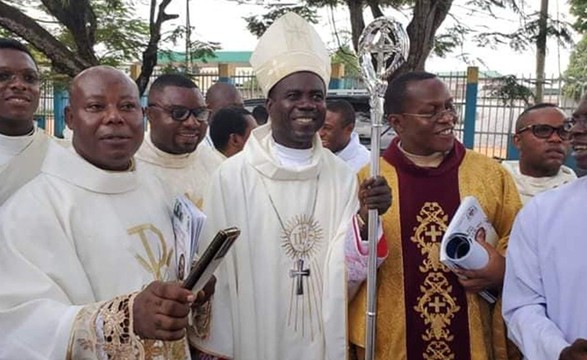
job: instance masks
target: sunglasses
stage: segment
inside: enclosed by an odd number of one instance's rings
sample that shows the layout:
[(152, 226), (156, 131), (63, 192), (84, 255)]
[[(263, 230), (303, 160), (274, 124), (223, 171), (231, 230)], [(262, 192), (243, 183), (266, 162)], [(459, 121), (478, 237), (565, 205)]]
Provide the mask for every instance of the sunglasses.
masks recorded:
[(569, 140), (571, 133), (570, 131), (572, 126), (569, 122), (565, 122), (562, 126), (554, 127), (550, 125), (542, 124), (534, 124), (526, 126), (518, 130), (516, 133), (520, 134), (530, 129), (532, 133), (535, 137), (542, 139), (546, 139), (550, 138), (555, 131), (562, 140)]
[(160, 109), (164, 111), (170, 115), (173, 120), (177, 121), (182, 122), (188, 119), (192, 115), (200, 122), (208, 122), (210, 111), (205, 107), (191, 109), (181, 106), (172, 106), (168, 108), (160, 106), (156, 104), (149, 104), (148, 107), (155, 107)]

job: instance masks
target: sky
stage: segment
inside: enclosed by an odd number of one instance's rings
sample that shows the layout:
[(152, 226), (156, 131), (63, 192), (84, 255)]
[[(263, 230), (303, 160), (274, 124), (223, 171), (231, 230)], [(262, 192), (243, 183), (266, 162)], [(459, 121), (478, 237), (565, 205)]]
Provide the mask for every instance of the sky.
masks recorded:
[[(190, 0), (190, 22), (196, 28), (192, 36), (197, 39), (219, 42), (223, 50), (245, 50), (252, 51), (258, 40), (248, 32), (243, 17), (262, 12), (264, 7), (254, 4), (263, 0), (242, 0), (251, 4), (239, 4), (235, 1), (225, 0)], [(430, 57), (426, 65), (427, 70), (436, 72), (455, 71), (465, 71), (468, 65), (476, 65), (482, 70), (492, 70), (504, 74), (528, 75), (535, 72), (535, 52), (532, 48), (522, 53), (517, 53), (504, 45), (495, 50), (488, 48), (480, 48), (468, 41), (460, 52), (467, 54), (468, 63), (459, 58), (453, 53), (444, 58)], [(458, 18), (469, 26), (486, 28), (490, 30), (508, 31), (518, 28), (518, 20), (505, 11), (496, 13), (503, 19), (497, 20), (486, 16), (472, 15), (463, 7), (464, 0), (455, 0), (449, 16), (439, 31), (454, 23), (453, 17)], [(333, 34), (335, 28), (340, 33), (350, 29), (350, 23), (346, 8), (341, 7), (332, 11), (325, 9), (319, 10), (320, 22), (316, 28), (329, 49), (335, 49), (337, 43)], [(558, 45), (556, 41), (552, 40), (548, 44), (548, 50), (546, 62), (546, 76), (557, 75), (566, 69), (571, 50)], [(554, 17), (570, 20), (568, 13), (568, 5), (566, 0), (550, 0), (549, 13)], [(168, 13), (177, 13), (181, 17), (174, 22), (166, 24), (168, 29), (176, 24), (185, 22), (185, 0), (173, 0), (168, 8)], [(406, 26), (409, 21), (409, 15), (386, 10), (386, 15), (391, 16)], [(526, 0), (526, 12), (538, 11), (539, 0)], [(371, 20), (370, 13), (365, 11), (366, 23)], [(148, 16), (148, 8), (144, 6), (144, 16)]]

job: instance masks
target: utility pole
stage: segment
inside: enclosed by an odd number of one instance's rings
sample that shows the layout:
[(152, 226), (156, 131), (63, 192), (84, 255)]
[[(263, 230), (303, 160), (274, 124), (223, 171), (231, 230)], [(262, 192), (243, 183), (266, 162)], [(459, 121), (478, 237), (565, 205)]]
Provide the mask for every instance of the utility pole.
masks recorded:
[(536, 89), (535, 94), (536, 98), (534, 102), (538, 103), (543, 102), (543, 97), (545, 81), (545, 62), (546, 50), (547, 36), (548, 14), (548, 0), (541, 0), (541, 5), (539, 17), (539, 28), (538, 37), (536, 45), (537, 54), (536, 57)]
[(191, 0), (186, 0), (186, 30), (185, 59), (185, 71), (186, 75), (191, 73), (191, 34), (190, 11), (190, 6), (189, 1)]

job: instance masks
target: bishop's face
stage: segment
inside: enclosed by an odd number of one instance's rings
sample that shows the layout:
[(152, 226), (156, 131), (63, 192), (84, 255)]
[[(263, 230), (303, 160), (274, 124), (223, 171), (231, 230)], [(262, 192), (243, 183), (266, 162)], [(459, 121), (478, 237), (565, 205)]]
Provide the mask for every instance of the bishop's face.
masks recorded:
[(32, 130), (33, 124), (33, 115), (37, 108), (39, 103), (40, 89), (40, 82), (36, 64), (33, 60), (27, 53), (13, 49), (0, 49), (0, 133), (8, 135), (23, 135)]
[(324, 124), (326, 111), (325, 94), (325, 84), (319, 76), (310, 72), (296, 72), (282, 79), (271, 89), (267, 103), (267, 109), (270, 116), (273, 135), (276, 142), (287, 147), (300, 149), (311, 148), (314, 135)]
[(68, 125), (73, 131), (72, 143), (77, 152), (87, 161), (100, 168), (113, 171), (120, 171), (128, 169), (132, 158), (142, 142), (144, 136), (143, 113), (140, 105), (137, 87), (132, 80), (118, 70), (102, 67), (88, 69), (86, 73), (79, 76), (73, 83), (70, 105), (66, 110), (66, 118)]

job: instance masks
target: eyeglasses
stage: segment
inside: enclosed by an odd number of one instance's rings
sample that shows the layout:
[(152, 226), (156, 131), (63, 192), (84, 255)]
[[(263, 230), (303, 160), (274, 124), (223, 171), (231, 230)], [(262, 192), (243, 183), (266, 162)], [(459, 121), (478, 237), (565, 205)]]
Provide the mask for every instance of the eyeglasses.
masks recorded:
[(425, 118), (432, 122), (440, 120), (444, 118), (448, 115), (452, 117), (452, 118), (456, 118), (458, 115), (456, 108), (454, 106), (450, 106), (450, 107), (438, 112), (426, 114), (406, 113), (402, 113), (402, 115), (424, 118)]
[(554, 127), (550, 125), (544, 124), (534, 124), (526, 126), (518, 130), (516, 133), (519, 134), (525, 131), (530, 130), (535, 137), (542, 139), (546, 139), (550, 138), (555, 131), (562, 140), (568, 140), (571, 134), (570, 129), (571, 131), (572, 126), (569, 121), (565, 121), (563, 125), (558, 127)]
[(170, 115), (173, 120), (177, 121), (182, 122), (188, 119), (192, 115), (200, 122), (208, 122), (210, 111), (205, 107), (191, 109), (181, 106), (172, 106), (168, 108), (155, 104), (149, 104), (148, 107), (155, 107), (160, 109), (166, 112)]

